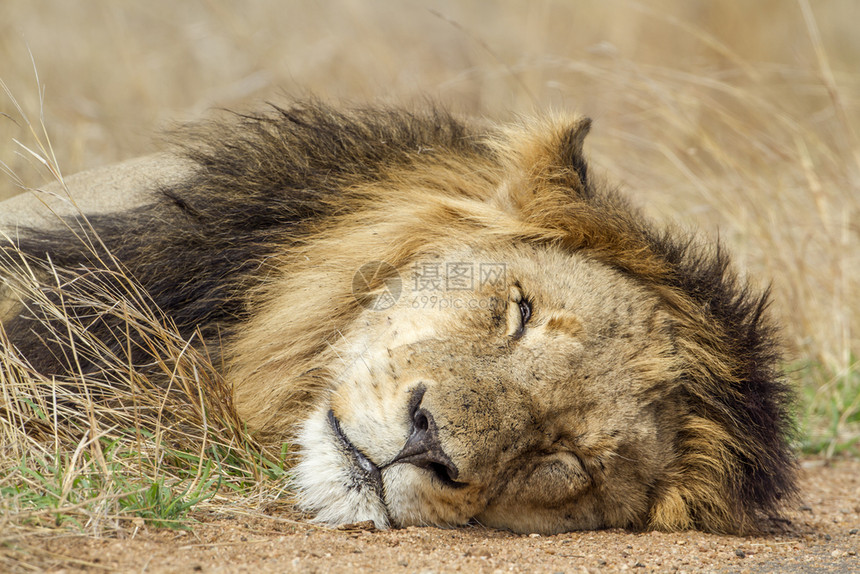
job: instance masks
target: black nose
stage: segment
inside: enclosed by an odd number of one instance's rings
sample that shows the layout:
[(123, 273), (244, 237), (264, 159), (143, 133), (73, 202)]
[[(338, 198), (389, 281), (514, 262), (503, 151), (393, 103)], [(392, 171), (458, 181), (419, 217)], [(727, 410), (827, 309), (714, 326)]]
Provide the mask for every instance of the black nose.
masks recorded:
[(459, 474), (458, 468), (444, 451), (439, 440), (438, 428), (430, 412), (419, 406), (424, 393), (424, 387), (419, 387), (411, 402), (411, 416), (412, 426), (410, 435), (401, 451), (397, 454), (390, 464), (397, 462), (408, 463), (430, 471), (444, 483), (450, 486), (460, 486), (456, 481)]

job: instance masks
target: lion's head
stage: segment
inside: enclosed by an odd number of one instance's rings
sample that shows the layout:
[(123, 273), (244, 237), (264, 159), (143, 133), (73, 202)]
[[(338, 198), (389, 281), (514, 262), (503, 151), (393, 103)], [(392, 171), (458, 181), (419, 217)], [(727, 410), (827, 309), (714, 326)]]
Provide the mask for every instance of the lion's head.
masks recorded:
[[(670, 475), (678, 461), (673, 445), (682, 424), (678, 355), (673, 341), (673, 322), (658, 297), (617, 270), (551, 245), (480, 246), (478, 242), (417, 259), (407, 291), (390, 309), (366, 309), (342, 333), (331, 368), (331, 389), (304, 423), (299, 439), (304, 454), (296, 472), (304, 505), (330, 522), (372, 519), (378, 524), (462, 524), (470, 520), (526, 532), (554, 532), (607, 526), (647, 526), (656, 490), (672, 490)], [(378, 295), (386, 306), (395, 284)]]
[[(155, 203), (122, 219), (105, 218), (106, 240), (183, 330), (199, 329), (203, 337), (224, 342), (222, 360), (240, 418), (264, 440), (297, 442), (300, 456), (295, 471), (300, 505), (328, 523), (372, 520), (379, 526), (484, 524), (528, 533), (616, 527), (746, 532), (755, 528), (794, 488), (793, 462), (788, 447), (788, 392), (779, 374), (772, 330), (764, 315), (768, 300), (734, 279), (724, 251), (677, 233), (660, 232), (618, 194), (591, 177), (581, 149), (590, 122), (565, 116), (502, 127), (473, 127), (441, 113), (366, 109), (343, 112), (313, 102), (205, 130), (185, 150), (199, 168), (182, 182), (159, 190)], [(140, 244), (128, 249), (126, 239), (138, 230)]]

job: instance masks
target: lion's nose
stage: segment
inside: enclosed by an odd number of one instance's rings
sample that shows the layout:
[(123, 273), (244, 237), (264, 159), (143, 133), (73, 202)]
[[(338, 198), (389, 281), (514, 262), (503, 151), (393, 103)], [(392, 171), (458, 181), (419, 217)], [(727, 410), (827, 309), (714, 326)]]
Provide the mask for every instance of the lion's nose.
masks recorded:
[(417, 408), (417, 403), (412, 414), (412, 427), (410, 435), (401, 451), (395, 457), (390, 464), (397, 462), (409, 463), (432, 472), (444, 483), (450, 486), (460, 486), (456, 481), (459, 474), (458, 468), (444, 451), (440, 443), (438, 429), (430, 412), (423, 408)]

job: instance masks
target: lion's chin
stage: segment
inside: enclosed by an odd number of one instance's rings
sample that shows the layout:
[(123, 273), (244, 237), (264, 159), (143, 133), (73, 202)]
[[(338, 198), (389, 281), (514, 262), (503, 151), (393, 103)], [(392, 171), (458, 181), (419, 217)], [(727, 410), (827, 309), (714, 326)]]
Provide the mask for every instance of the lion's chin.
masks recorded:
[(297, 438), (300, 460), (294, 470), (299, 506), (303, 510), (314, 514), (316, 521), (332, 524), (343, 524), (372, 520), (377, 529), (389, 528), (389, 515), (382, 497), (382, 485), (379, 469), (356, 449), (341, 432), (336, 418), (325, 409), (316, 412), (305, 421)]

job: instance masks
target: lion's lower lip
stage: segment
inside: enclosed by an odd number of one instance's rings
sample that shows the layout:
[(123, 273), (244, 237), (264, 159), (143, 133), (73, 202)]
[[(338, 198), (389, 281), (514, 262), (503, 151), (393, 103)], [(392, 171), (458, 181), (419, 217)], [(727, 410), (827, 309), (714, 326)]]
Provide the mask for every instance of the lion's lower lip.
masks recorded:
[(380, 469), (349, 440), (344, 433), (336, 416), (334, 415), (333, 410), (328, 410), (328, 418), (330, 426), (343, 447), (349, 452), (357, 466), (377, 485), (380, 491), (382, 485)]

